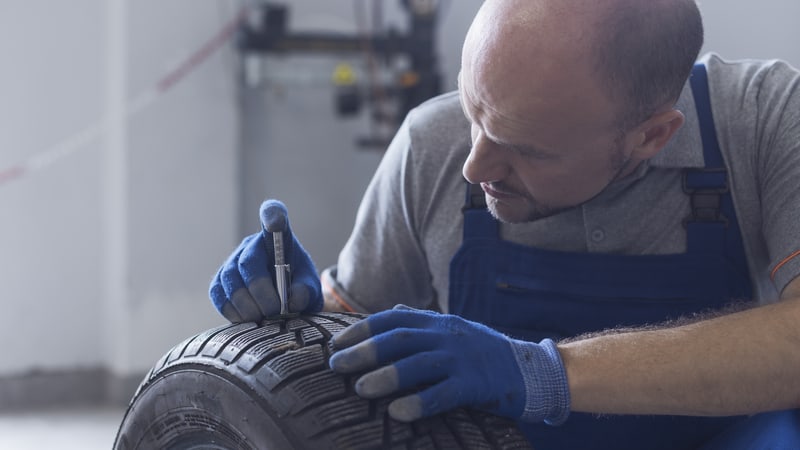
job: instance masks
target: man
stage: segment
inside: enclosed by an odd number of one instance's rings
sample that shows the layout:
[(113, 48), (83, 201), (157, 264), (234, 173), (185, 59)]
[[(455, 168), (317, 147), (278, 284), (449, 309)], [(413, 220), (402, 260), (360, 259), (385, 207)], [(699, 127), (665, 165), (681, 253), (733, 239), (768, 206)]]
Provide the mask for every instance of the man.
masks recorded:
[[(357, 381), (357, 392), (365, 398), (410, 391), (389, 406), (392, 417), (406, 421), (465, 405), (517, 419), (536, 448), (798, 448), (800, 380), (800, 257), (800, 182), (800, 73), (782, 62), (727, 62), (711, 54), (691, 69), (702, 43), (702, 22), (693, 0), (486, 0), (465, 38), (458, 92), (433, 99), (411, 113), (388, 150), (363, 199), (354, 230), (335, 267), (323, 272), (325, 309), (379, 312), (335, 336), (331, 368), (341, 372), (368, 372)], [(232, 321), (253, 320), (276, 313), (277, 301), (267, 269), (270, 252), (262, 233), (249, 237), (221, 269), (211, 288), (212, 301)], [(312, 263), (292, 237), (296, 259), (290, 309), (310, 312), (323, 306)], [(261, 208), (265, 231), (290, 231), (283, 206), (269, 201)]]

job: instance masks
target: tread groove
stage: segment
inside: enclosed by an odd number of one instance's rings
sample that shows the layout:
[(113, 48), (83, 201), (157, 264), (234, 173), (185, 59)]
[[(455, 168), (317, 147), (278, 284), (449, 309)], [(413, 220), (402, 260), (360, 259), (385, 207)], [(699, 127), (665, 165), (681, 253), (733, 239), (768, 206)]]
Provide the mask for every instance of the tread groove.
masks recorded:
[(186, 357), (196, 356), (205, 345), (207, 341), (211, 339), (215, 334), (231, 327), (233, 325), (224, 325), (206, 331), (197, 335), (184, 349), (183, 356)]
[(219, 356), (220, 352), (232, 341), (241, 334), (253, 329), (257, 326), (255, 323), (250, 322), (246, 323), (241, 323), (224, 329), (217, 333), (210, 339), (205, 344), (200, 353), (203, 356), (215, 358)]
[(264, 327), (256, 328), (248, 331), (240, 335), (227, 344), (227, 345), (219, 355), (219, 359), (228, 364), (237, 360), (244, 351), (261, 341), (279, 334), (281, 331), (279, 326), (266, 326)]

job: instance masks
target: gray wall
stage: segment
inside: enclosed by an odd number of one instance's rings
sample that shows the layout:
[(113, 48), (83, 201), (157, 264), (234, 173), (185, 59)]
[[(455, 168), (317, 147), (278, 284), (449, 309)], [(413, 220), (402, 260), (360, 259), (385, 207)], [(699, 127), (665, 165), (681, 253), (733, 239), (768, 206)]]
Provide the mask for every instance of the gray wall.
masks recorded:
[[(0, 379), (26, 377), (32, 373), (83, 371), (96, 374), (98, 368), (121, 377), (142, 373), (164, 352), (183, 337), (222, 322), (209, 305), (206, 290), (212, 273), (238, 240), (237, 211), (238, 112), (234, 54), (229, 49), (216, 53), (171, 90), (153, 98), (134, 114), (126, 114), (131, 101), (152, 90), (156, 82), (210, 38), (236, 12), (234, 1), (79, 0), (67, 2), (32, 2), (25, 0), (6, 0), (0, 3), (0, 54), (4, 55), (0, 89), (0, 171), (41, 163), (41, 167), (0, 185), (0, 284), (0, 340), (6, 344), (0, 364)], [(18, 395), (0, 381), (0, 409)], [(73, 150), (60, 157), (59, 147)], [(76, 386), (61, 386), (63, 392)]]
[[(43, 368), (100, 364), (104, 357), (98, 333), (103, 317), (102, 302), (97, 284), (102, 272), (100, 241), (95, 237), (101, 234), (100, 145), (95, 142), (56, 165), (45, 168), (22, 179), (0, 185), (0, 281), (4, 289), (0, 302), (0, 340), (9, 343), (0, 364), (0, 373), (18, 372), (35, 366)], [(102, 91), (97, 89), (103, 82), (102, 46), (97, 38), (102, 32), (102, 9), (100, 0), (81, 0), (70, 4), (60, 3), (44, 7), (41, 3), (22, 1), (0, 3), (0, 52), (4, 57), (0, 86), (0, 167), (6, 168), (35, 155), (33, 151), (49, 147), (100, 118), (103, 110)], [(47, 37), (32, 35), (31, 28), (53, 31)]]
[(768, 59), (777, 58), (786, 60), (796, 67), (800, 67), (800, 29), (797, 25), (797, 19), (800, 15), (800, 3), (796, 0), (766, 0), (758, 1), (732, 0), (698, 0), (706, 28), (706, 40), (705, 51), (714, 51), (729, 59), (738, 59), (749, 58)]
[[(333, 263), (351, 228), (359, 199), (381, 155), (354, 148), (354, 137), (367, 131), (365, 117), (344, 121), (333, 117), (332, 90), (326, 81), (337, 59), (328, 57), (268, 58), (264, 68), (274, 76), (263, 88), (237, 89), (238, 65), (235, 51), (219, 51), (176, 87), (133, 116), (121, 115), (126, 100), (138, 96), (218, 30), (240, 4), (234, 0), (80, 0), (46, 3), (23, 0), (5, 0), (0, 3), (0, 49), (4, 66), (0, 81), (0, 171), (41, 156), (41, 152), (92, 125), (108, 125), (106, 135), (91, 127), (89, 137), (74, 152), (12, 181), (0, 182), (0, 284), (0, 338), (8, 344), (0, 364), (0, 404), (4, 400), (2, 379), (28, 373), (104, 369), (120, 376), (139, 375), (167, 349), (188, 335), (221, 322), (205, 297), (209, 277), (244, 235), (257, 230), (257, 207), (263, 197), (281, 198), (288, 204), (295, 230), (321, 268)], [(800, 66), (800, 37), (794, 22), (800, 15), (800, 3), (795, 0), (704, 0), (701, 5), (707, 24), (707, 48), (728, 57), (780, 57)], [(351, 0), (292, 0), (292, 29), (354, 31)], [(446, 88), (454, 88), (462, 38), (480, 0), (449, 0), (439, 36)], [(404, 18), (393, 1), (384, 1), (388, 21), (401, 25)]]

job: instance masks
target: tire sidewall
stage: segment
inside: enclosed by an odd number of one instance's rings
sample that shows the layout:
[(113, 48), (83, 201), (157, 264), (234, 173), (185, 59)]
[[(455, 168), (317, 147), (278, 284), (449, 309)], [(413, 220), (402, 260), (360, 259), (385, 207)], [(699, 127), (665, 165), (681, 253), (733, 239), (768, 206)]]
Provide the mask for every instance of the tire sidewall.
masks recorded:
[(171, 450), (208, 449), (233, 449), (252, 450), (297, 448), (259, 402), (258, 396), (252, 389), (238, 385), (206, 368), (182, 368), (163, 375), (142, 390), (136, 402), (131, 406), (120, 428), (116, 449), (167, 449)]

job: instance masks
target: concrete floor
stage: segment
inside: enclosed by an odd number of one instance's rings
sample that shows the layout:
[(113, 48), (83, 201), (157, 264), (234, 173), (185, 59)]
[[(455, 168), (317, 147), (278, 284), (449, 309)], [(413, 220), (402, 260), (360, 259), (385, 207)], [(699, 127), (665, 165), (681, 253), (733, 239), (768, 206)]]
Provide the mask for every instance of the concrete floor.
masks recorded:
[(106, 408), (86, 408), (66, 410), (53, 410), (10, 414), (6, 413), (0, 414), (0, 449), (29, 450), (54, 449), (65, 450), (107, 450), (112, 447), (117, 430), (125, 411), (121, 408)]

